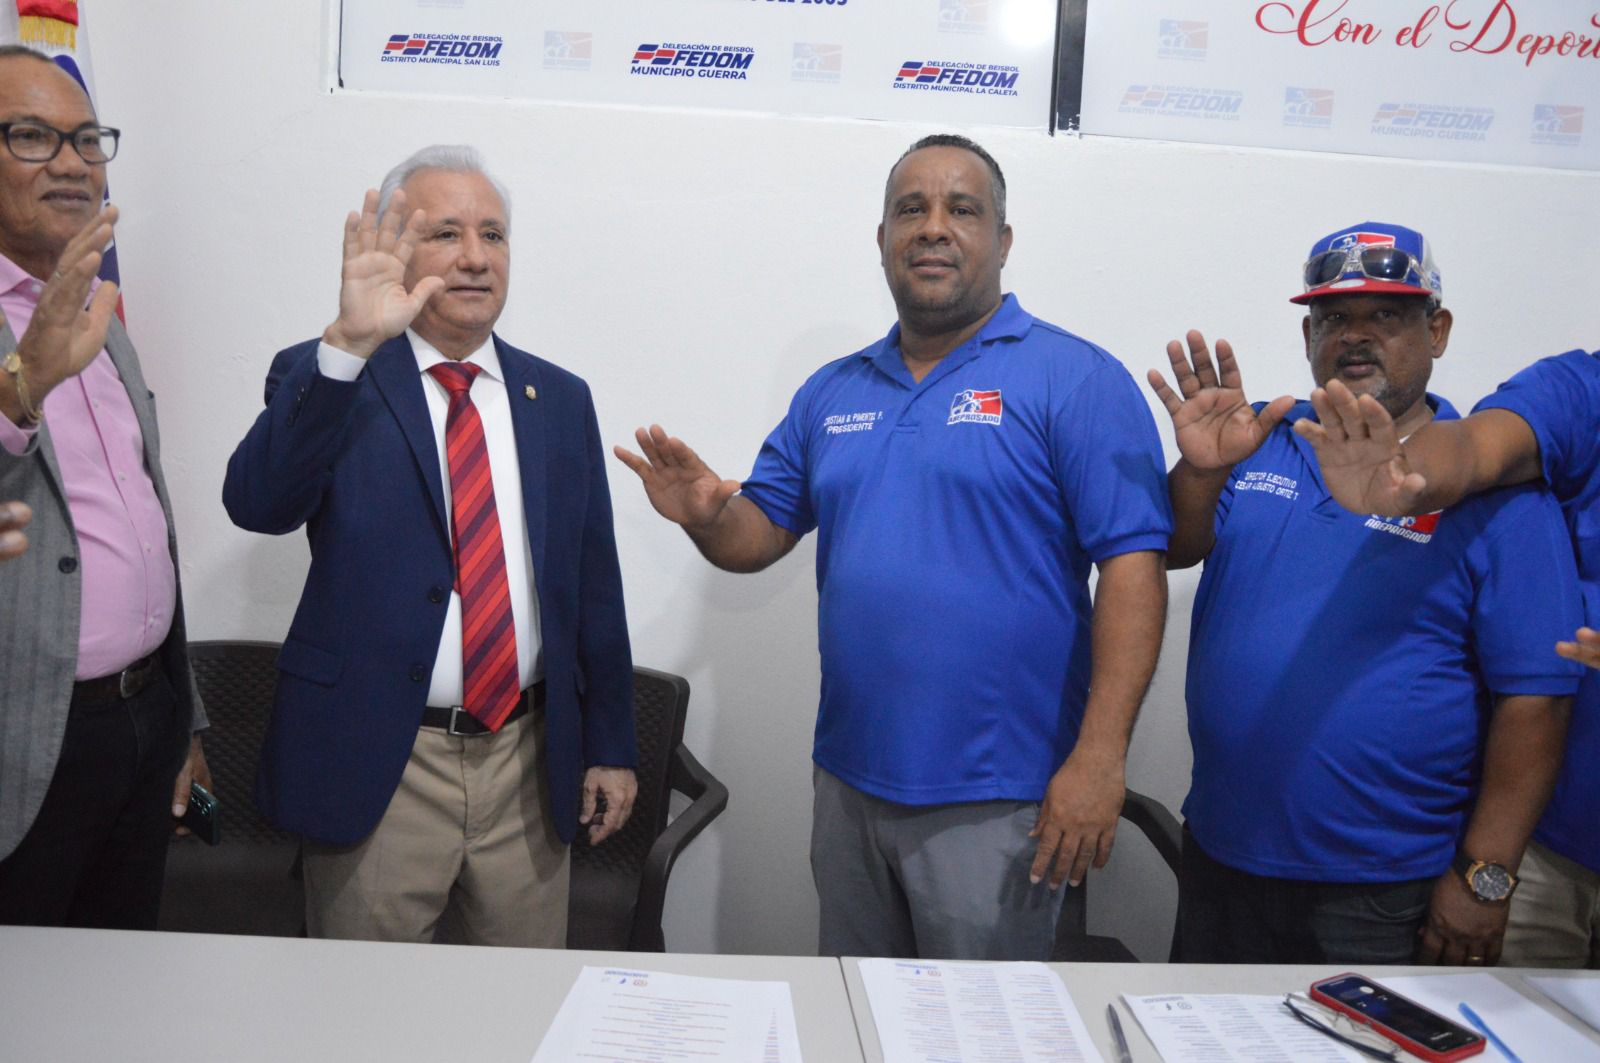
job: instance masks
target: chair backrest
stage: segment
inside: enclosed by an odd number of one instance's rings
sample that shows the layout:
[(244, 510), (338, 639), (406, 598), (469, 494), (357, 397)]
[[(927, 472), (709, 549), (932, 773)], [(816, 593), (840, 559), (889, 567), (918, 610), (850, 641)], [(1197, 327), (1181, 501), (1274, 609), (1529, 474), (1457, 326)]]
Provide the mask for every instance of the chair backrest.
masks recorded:
[(204, 735), (205, 752), (223, 814), (223, 837), (229, 842), (278, 845), (295, 841), (293, 836), (270, 825), (257, 814), (252, 795), (256, 770), (278, 679), (276, 664), (280, 645), (274, 642), (248, 641), (201, 641), (188, 644), (191, 666), (212, 727)]
[(634, 704), (639, 763), (636, 769), (638, 793), (630, 819), (624, 829), (598, 846), (588, 845), (586, 833), (580, 829), (571, 851), (575, 875), (587, 870), (640, 876), (651, 846), (666, 827), (670, 817), (670, 768), (673, 752), (682, 741), (690, 689), (686, 678), (638, 666), (634, 670)]

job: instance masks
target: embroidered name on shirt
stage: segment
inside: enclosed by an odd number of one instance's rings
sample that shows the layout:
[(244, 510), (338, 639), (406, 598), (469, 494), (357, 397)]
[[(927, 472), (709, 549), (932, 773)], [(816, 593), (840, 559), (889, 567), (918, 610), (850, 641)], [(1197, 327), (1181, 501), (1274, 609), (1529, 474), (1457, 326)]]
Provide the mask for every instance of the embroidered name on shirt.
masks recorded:
[(830, 415), (824, 419), (825, 430), (827, 434), (838, 434), (872, 430), (876, 423), (883, 418), (882, 410), (848, 414)]
[(1365, 527), (1372, 530), (1379, 530), (1400, 536), (1413, 542), (1426, 543), (1430, 541), (1437, 527), (1442, 510), (1421, 516), (1392, 518), (1373, 515), (1366, 520)]
[(1293, 501), (1297, 500), (1299, 496), (1297, 480), (1278, 474), (1262, 471), (1247, 471), (1243, 478), (1236, 480), (1234, 486), (1235, 492), (1264, 492)]
[(1003, 416), (1003, 407), (1000, 389), (990, 390), (965, 389), (957, 394), (953, 399), (947, 424), (967, 423), (1000, 424)]

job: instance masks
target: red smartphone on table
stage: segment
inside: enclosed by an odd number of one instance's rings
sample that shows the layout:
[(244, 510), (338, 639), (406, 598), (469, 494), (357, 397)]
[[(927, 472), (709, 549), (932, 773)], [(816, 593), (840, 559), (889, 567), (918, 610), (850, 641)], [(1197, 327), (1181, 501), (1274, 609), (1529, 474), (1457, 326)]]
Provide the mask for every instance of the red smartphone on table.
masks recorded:
[(1480, 1034), (1412, 1001), (1361, 975), (1347, 973), (1313, 983), (1308, 994), (1318, 1003), (1369, 1027), (1414, 1055), (1431, 1063), (1448, 1063), (1483, 1052), (1487, 1043)]

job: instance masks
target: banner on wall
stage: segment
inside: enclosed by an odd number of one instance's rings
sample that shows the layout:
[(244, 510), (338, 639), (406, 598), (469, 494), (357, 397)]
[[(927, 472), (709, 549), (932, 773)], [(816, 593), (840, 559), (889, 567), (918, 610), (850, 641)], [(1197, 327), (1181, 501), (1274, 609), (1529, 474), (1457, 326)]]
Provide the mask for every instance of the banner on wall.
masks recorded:
[(1086, 133), (1466, 162), (1600, 169), (1600, 0), (1091, 0), (1088, 9), (1081, 129)]
[(342, 0), (339, 80), (349, 90), (689, 107), (966, 125), (1048, 128), (1051, 113), (1057, 0), (617, 0), (602, 5), (589, 0)]

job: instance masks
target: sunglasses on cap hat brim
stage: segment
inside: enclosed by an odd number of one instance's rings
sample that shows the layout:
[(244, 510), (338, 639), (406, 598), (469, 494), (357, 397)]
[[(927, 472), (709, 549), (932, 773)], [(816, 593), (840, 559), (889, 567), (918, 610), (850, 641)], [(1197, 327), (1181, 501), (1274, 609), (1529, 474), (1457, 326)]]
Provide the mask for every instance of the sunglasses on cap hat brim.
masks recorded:
[(1290, 301), (1303, 302), (1318, 296), (1356, 292), (1435, 295), (1420, 262), (1409, 253), (1394, 246), (1357, 245), (1344, 249), (1331, 250), (1315, 255), (1305, 263), (1303, 271), (1304, 293)]

